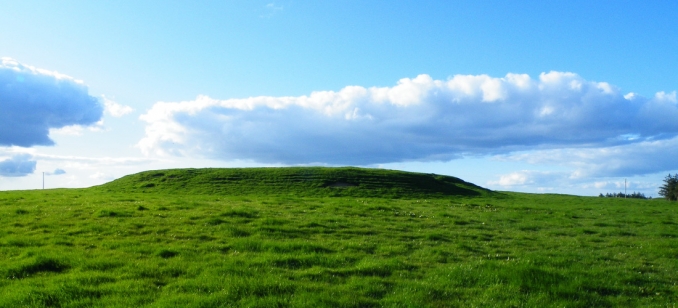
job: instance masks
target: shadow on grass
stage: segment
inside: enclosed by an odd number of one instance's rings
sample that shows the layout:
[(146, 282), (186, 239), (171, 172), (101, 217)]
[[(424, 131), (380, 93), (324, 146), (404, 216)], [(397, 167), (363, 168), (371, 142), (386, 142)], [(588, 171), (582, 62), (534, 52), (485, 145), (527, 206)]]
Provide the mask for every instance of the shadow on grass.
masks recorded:
[(45, 272), (60, 273), (70, 268), (71, 266), (57, 259), (52, 258), (39, 257), (31, 261), (15, 268), (9, 269), (7, 272), (7, 277), (14, 278), (25, 278), (41, 272)]

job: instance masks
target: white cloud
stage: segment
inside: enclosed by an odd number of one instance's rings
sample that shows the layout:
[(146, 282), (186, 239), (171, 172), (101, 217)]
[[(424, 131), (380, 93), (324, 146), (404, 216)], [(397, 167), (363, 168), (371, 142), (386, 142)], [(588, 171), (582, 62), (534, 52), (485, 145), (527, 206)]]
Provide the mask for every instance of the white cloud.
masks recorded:
[(622, 177), (577, 177), (573, 174), (577, 172), (557, 171), (559, 172), (529, 170), (520, 171), (497, 175), (495, 180), (489, 181), (486, 183), (490, 188), (500, 190), (522, 191), (531, 192), (567, 192), (580, 195), (597, 195), (601, 193), (614, 193), (627, 191), (627, 193), (640, 192), (648, 196), (656, 196), (658, 188), (661, 184), (657, 175), (642, 177), (637, 177), (634, 179)]
[(573, 169), (571, 178), (582, 178), (620, 176), (636, 176), (668, 171), (678, 170), (678, 161), (674, 158), (678, 156), (678, 136), (670, 139), (634, 142), (638, 138), (626, 138), (632, 143), (614, 146), (593, 148), (568, 148), (531, 151), (501, 155), (494, 157), (500, 160), (521, 161), (533, 164), (566, 166)]
[(598, 189), (606, 188), (609, 184), (608, 182), (604, 181), (600, 182), (594, 182), (592, 186)]
[(49, 130), (49, 135), (60, 135), (77, 136), (81, 136), (85, 131), (96, 132), (101, 132), (106, 130), (103, 119), (89, 126), (75, 125), (70, 125), (59, 128), (53, 128)]
[(524, 172), (516, 172), (509, 174), (500, 176), (500, 177), (499, 181), (495, 182), (489, 182), (492, 184), (503, 186), (525, 185), (527, 183), (533, 181), (529, 181), (528, 176), (529, 175)]
[(109, 99), (105, 97), (103, 97), (103, 101), (105, 108), (105, 112), (110, 115), (114, 117), (121, 117), (134, 111), (132, 107), (116, 103), (116, 102)]
[(655, 98), (659, 101), (663, 101), (673, 103), (677, 103), (676, 92), (677, 91), (675, 91), (668, 93), (662, 91), (657, 93), (656, 92)]
[(625, 95), (624, 96), (625, 99), (629, 100), (633, 100), (637, 95), (636, 93), (631, 92)]
[(525, 186), (537, 184), (539, 185), (543, 185), (547, 183), (553, 183), (566, 178), (566, 173), (560, 172), (551, 172), (527, 170), (523, 170), (503, 175), (500, 175), (498, 181), (489, 181), (488, 184), (494, 186), (508, 187), (517, 186)]
[(541, 74), (537, 80), (523, 74), (508, 74), (500, 79), (484, 75), (458, 75), (446, 80), (435, 80), (427, 75), (401, 79), (394, 87), (373, 87), (349, 86), (337, 91), (318, 91), (306, 96), (290, 97), (256, 97), (221, 100), (199, 95), (194, 101), (174, 102), (159, 102), (139, 118), (146, 123), (146, 136), (137, 144), (145, 154), (209, 157), (222, 160), (249, 159), (262, 163), (304, 164), (309, 163), (356, 164), (360, 165), (404, 161), (450, 160), (462, 154), (482, 155), (506, 153), (531, 149), (588, 148), (592, 151), (611, 151), (616, 146), (656, 142), (659, 147), (678, 133), (678, 107), (671, 100), (671, 94), (660, 94), (650, 99), (635, 95), (630, 98), (608, 83), (588, 81), (573, 73), (551, 72)]
[(10, 58), (0, 58), (0, 145), (29, 147), (36, 145), (53, 145), (53, 141), (49, 137), (50, 129), (58, 129), (70, 126), (89, 126), (100, 121), (104, 110), (98, 99), (89, 95), (87, 87), (80, 81), (59, 73), (24, 65)]
[(77, 136), (81, 136), (83, 133), (84, 129), (82, 126), (78, 125), (68, 125), (70, 126), (66, 126), (56, 129), (50, 129), (49, 132), (50, 135), (62, 135)]
[(115, 177), (109, 174), (101, 172), (97, 172), (91, 175), (90, 176), (91, 179), (100, 180), (111, 180), (115, 179)]
[(657, 190), (658, 186), (655, 184), (650, 184), (637, 181), (633, 181), (615, 180), (610, 180), (606, 181), (599, 181), (591, 183), (586, 183), (581, 186), (584, 188), (594, 188), (602, 190), (611, 191), (624, 191), (625, 188), (630, 194), (630, 190)]
[[(60, 135), (81, 136), (85, 131), (96, 132), (101, 132), (107, 130), (104, 124), (104, 120), (100, 119), (99, 121), (85, 126), (79, 124), (69, 125), (58, 128), (53, 128), (49, 129), (49, 135)], [(102, 95), (102, 99), (104, 107), (104, 113), (114, 117), (121, 117), (135, 111), (132, 107), (116, 103)]]

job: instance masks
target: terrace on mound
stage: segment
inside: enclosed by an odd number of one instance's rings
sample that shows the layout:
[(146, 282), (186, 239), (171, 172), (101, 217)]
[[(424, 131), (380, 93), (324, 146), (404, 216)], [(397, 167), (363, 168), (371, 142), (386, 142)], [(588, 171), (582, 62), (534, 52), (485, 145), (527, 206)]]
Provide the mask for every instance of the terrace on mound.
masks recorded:
[(304, 196), (314, 197), (335, 196), (394, 198), (414, 198), (452, 196), (485, 196), (497, 194), (489, 190), (450, 176), (379, 169), (348, 167), (335, 168), (325, 167), (282, 167), (278, 168), (217, 168), (195, 169), (178, 169), (147, 171), (127, 176), (91, 189), (113, 192), (133, 192), (230, 195), (249, 195), (264, 194)]

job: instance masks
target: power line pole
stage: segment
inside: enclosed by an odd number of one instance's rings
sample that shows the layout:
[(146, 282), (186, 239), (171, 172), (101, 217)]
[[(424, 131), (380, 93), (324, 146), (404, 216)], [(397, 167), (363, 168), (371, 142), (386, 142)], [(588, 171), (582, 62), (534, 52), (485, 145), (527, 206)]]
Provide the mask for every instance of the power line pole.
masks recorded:
[(45, 187), (45, 172), (42, 172), (42, 188), (44, 191)]

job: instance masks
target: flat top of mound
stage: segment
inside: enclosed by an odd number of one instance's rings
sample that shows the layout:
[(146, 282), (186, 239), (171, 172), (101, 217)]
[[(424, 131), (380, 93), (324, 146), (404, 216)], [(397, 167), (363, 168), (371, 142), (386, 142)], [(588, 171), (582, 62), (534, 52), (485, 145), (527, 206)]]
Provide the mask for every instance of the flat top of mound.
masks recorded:
[(195, 169), (175, 169), (147, 171), (126, 176), (108, 183), (95, 187), (91, 189), (115, 192), (235, 195), (274, 194), (304, 196), (347, 196), (364, 197), (411, 198), (442, 196), (479, 196), (491, 194), (489, 190), (450, 176), (389, 170), (348, 167), (335, 168), (325, 167), (280, 167), (278, 168), (217, 168)]

